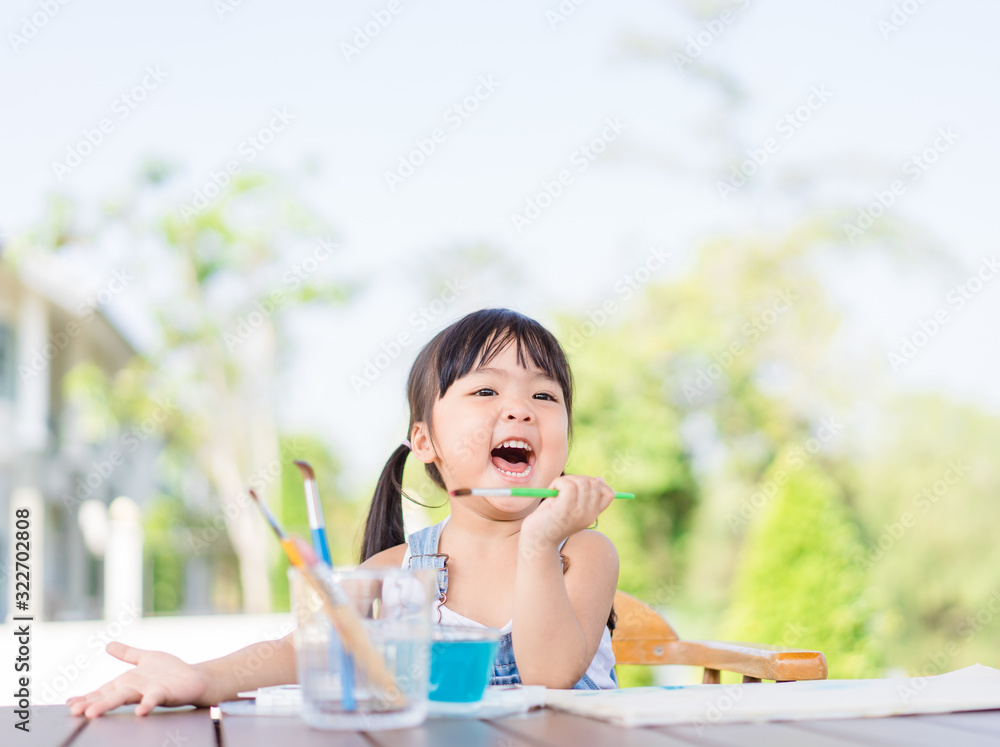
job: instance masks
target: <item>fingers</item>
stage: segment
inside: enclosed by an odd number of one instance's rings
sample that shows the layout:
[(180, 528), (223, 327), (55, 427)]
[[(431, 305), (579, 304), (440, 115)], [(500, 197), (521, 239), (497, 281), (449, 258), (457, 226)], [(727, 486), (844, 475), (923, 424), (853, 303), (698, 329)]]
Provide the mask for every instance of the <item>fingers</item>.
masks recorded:
[(614, 492), (602, 477), (591, 477), (583, 475), (562, 475), (554, 479), (550, 487), (559, 490), (559, 497), (554, 510), (558, 513), (568, 512), (574, 519), (585, 520), (584, 526), (591, 524), (596, 516), (607, 508), (614, 499)]
[(149, 713), (159, 704), (163, 702), (163, 692), (158, 689), (147, 691), (143, 696), (139, 704), (134, 711), (137, 716), (143, 716)]
[[(67, 700), (66, 704), (70, 706), (70, 713), (74, 716), (82, 714), (90, 718), (96, 717), (106, 711), (128, 702), (134, 702), (138, 700), (139, 692), (133, 688), (113, 680), (102, 687), (82, 696), (75, 696)], [(132, 647), (117, 641), (111, 641), (106, 646), (107, 653), (130, 664), (137, 664), (141, 656), (145, 654), (145, 650)]]
[(139, 693), (133, 688), (125, 688), (119, 687), (103, 696), (94, 702), (87, 706), (82, 714), (89, 718), (93, 718), (124, 704), (136, 702), (139, 700)]
[(142, 655), (146, 653), (146, 650), (132, 647), (118, 641), (110, 641), (106, 646), (107, 653), (117, 658), (130, 664), (136, 665)]
[(554, 479), (552, 487), (559, 490), (560, 497), (577, 498), (592, 501), (603, 501), (609, 497), (614, 499), (614, 492), (607, 484), (603, 477), (590, 477), (582, 475), (564, 475)]
[(87, 707), (101, 696), (104, 688), (99, 689), (81, 696), (75, 696), (67, 700), (66, 704), (70, 706), (70, 713), (75, 716), (82, 714)]
[(601, 500), (601, 512), (611, 505), (615, 498), (615, 492), (607, 483), (603, 478), (598, 478), (600, 482)]

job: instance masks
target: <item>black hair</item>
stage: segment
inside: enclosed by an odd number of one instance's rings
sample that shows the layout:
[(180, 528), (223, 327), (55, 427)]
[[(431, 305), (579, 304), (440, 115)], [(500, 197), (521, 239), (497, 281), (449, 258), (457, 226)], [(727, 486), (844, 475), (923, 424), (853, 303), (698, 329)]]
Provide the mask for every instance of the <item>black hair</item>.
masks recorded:
[[(423, 421), (433, 442), (431, 415), (435, 402), (443, 397), (453, 383), (477, 367), (485, 366), (512, 341), (515, 345), (518, 364), (526, 368), (527, 358), (559, 384), (562, 390), (568, 421), (568, 438), (572, 438), (572, 413), (573, 383), (571, 371), (564, 352), (557, 339), (538, 322), (513, 310), (502, 308), (487, 308), (470, 313), (437, 334), (419, 352), (408, 376), (407, 393), (410, 415), (407, 433), (408, 439), (415, 423)], [(366, 521), (361, 552), (361, 562), (380, 552), (405, 542), (401, 499), (403, 471), (410, 449), (402, 443), (392, 453), (379, 478)], [(429, 478), (442, 489), (447, 489), (436, 465), (429, 463), (424, 465)], [(613, 630), (615, 614), (612, 609), (608, 627)]]

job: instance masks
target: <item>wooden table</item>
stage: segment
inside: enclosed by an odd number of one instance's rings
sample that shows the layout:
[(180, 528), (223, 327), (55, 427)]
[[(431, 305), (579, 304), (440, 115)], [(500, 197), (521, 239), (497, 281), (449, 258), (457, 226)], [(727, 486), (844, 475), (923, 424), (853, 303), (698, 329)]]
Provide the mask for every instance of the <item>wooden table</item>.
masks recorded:
[(720, 725), (704, 727), (621, 728), (608, 723), (546, 709), (495, 720), (429, 720), (420, 727), (402, 730), (356, 733), (313, 730), (294, 717), (223, 716), (219, 722), (212, 719), (209, 709), (157, 709), (147, 717), (135, 717), (132, 706), (126, 706), (93, 720), (70, 716), (66, 706), (38, 706), (31, 709), (31, 733), (27, 735), (14, 729), (13, 707), (0, 708), (3, 733), (0, 742), (4, 747), (22, 745), (37, 747), (314, 747), (389, 747), (528, 747), (610, 745), (617, 747), (666, 747), (688, 745), (728, 746), (767, 745), (774, 747), (806, 745), (820, 747), (860, 747), (866, 745), (906, 745), (910, 747), (973, 747), (1000, 744), (1000, 710), (923, 716)]

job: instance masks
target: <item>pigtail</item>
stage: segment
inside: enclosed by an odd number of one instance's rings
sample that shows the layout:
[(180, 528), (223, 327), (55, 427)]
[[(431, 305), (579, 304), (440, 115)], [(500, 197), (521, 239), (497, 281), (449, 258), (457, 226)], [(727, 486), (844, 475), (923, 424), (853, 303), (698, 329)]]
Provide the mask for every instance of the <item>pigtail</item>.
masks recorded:
[(401, 499), (403, 471), (410, 449), (402, 443), (393, 453), (387, 462), (378, 481), (366, 521), (360, 560), (362, 562), (382, 551), (404, 543), (405, 539)]

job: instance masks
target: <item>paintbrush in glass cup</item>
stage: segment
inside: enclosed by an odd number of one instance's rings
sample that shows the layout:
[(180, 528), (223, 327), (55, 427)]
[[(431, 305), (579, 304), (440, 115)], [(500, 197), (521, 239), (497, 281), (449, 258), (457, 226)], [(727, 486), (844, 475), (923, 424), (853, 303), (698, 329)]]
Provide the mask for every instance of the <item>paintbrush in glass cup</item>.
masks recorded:
[(258, 505), (265, 518), (278, 537), (282, 547), (292, 564), (301, 571), (305, 580), (319, 595), (324, 611), (330, 619), (340, 637), (346, 651), (350, 653), (367, 673), (372, 684), (381, 691), (379, 695), (392, 705), (401, 705), (401, 692), (389, 673), (381, 656), (373, 647), (360, 618), (354, 608), (347, 593), (335, 579), (331, 568), (321, 561), (307, 541), (299, 537), (287, 534), (254, 491), (250, 490), (250, 494)]
[[(314, 470), (308, 462), (300, 460), (293, 462), (303, 476), (308, 518), (311, 531), (313, 547), (320, 560), (332, 567), (332, 559), (327, 536), (323, 511), (319, 496)], [(345, 711), (356, 711), (356, 701), (354, 695), (354, 668), (353, 657), (335, 641), (330, 650), (330, 656), (339, 658), (339, 668), (343, 698), (342, 703)]]

